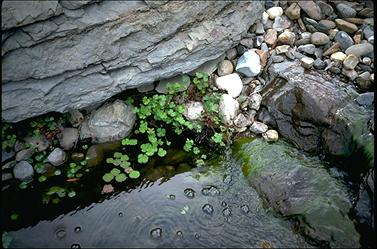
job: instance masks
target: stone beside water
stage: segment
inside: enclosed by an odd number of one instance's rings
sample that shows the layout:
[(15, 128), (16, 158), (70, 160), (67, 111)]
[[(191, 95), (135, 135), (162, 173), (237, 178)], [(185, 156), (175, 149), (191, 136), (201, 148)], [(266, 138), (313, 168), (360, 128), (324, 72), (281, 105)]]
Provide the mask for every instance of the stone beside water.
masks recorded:
[(66, 161), (66, 154), (63, 150), (59, 148), (55, 148), (49, 155), (48, 158), (47, 158), (50, 163), (55, 166), (60, 166), (62, 164)]
[[(215, 82), (216, 86), (220, 89), (226, 90), (230, 96), (235, 98), (238, 97), (242, 90), (243, 86), (243, 85), (242, 81), (240, 77), (237, 73), (232, 73), (234, 74), (231, 74), (223, 76), (217, 78)], [(258, 59), (259, 61), (259, 56)]]
[(254, 121), (252, 125), (250, 127), (250, 131), (256, 134), (261, 134), (267, 131), (268, 130), (268, 126), (267, 125), (263, 123), (258, 121)]
[(268, 142), (276, 142), (278, 140), (279, 136), (277, 131), (275, 130), (270, 130), (266, 131), (266, 132), (262, 134), (262, 137)]
[(219, 76), (222, 76), (227, 75), (232, 73), (234, 69), (232, 62), (228, 60), (224, 60), (219, 63), (217, 71)]
[(312, 67), (314, 63), (314, 59), (309, 57), (304, 57), (300, 59), (301, 64), (303, 67), (308, 69)]
[(231, 122), (237, 115), (239, 111), (239, 105), (238, 101), (233, 98), (228, 94), (223, 94), (220, 98), (219, 108), (219, 112), (223, 117), (223, 122), (229, 124), (231, 124)]
[(330, 40), (328, 36), (324, 33), (320, 32), (314, 32), (311, 36), (311, 40), (312, 44), (317, 45), (323, 45), (327, 44)]
[(236, 70), (237, 72), (241, 73), (247, 77), (253, 77), (258, 75), (261, 71), (260, 57), (259, 56), (254, 50), (248, 50), (241, 56), (237, 63)]

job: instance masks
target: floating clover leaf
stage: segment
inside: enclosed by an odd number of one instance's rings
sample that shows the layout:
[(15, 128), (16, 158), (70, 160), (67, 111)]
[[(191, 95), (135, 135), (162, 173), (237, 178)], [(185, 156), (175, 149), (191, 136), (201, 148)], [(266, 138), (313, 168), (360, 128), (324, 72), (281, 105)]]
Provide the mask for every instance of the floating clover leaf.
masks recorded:
[(142, 164), (149, 162), (148, 161), (148, 156), (144, 154), (139, 154), (138, 157), (138, 162)]
[(139, 178), (140, 174), (140, 172), (136, 170), (134, 170), (129, 173), (129, 177), (134, 179)]
[(125, 181), (127, 177), (124, 173), (121, 173), (115, 176), (115, 180), (118, 182), (124, 182)]
[(159, 148), (158, 150), (158, 154), (160, 157), (164, 157), (167, 153), (167, 151), (162, 148)]
[(102, 179), (106, 182), (111, 182), (113, 180), (114, 176), (114, 175), (110, 173), (105, 173), (107, 174), (103, 175)]

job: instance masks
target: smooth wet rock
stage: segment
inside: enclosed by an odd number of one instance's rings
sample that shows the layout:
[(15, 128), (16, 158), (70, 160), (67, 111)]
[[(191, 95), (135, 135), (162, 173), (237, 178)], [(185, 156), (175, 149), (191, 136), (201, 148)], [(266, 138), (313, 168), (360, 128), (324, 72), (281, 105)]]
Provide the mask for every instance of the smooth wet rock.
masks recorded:
[(265, 30), (264, 32), (263, 24), (262, 23), (258, 21), (256, 24), (256, 29), (255, 33), (258, 34), (264, 34)]
[(346, 186), (339, 181), (329, 175), (324, 164), (315, 157), (304, 157), (296, 148), (281, 140), (271, 144), (261, 139), (255, 139), (251, 142), (242, 142), (238, 146), (239, 150), (235, 151), (236, 158), (241, 158), (255, 173), (248, 176), (249, 182), (257, 191), (264, 200), (267, 206), (271, 207), (274, 211), (286, 218), (294, 217), (299, 224), (299, 230), (306, 236), (320, 244), (329, 246), (333, 248), (342, 247), (359, 247), (359, 234), (356, 229), (348, 214), (352, 207), (348, 194)]
[(262, 133), (262, 137), (268, 142), (276, 142), (279, 138), (278, 132), (275, 130), (271, 130), (273, 129), (269, 130), (268, 130), (264, 133)]
[(67, 158), (66, 154), (63, 150), (59, 148), (55, 148), (48, 156), (47, 158), (50, 163), (55, 166), (59, 166), (65, 162)]
[(369, 17), (373, 17), (374, 13), (374, 10), (371, 8), (367, 8), (369, 7), (365, 8), (359, 11), (358, 14), (359, 16), (368, 18)]
[(314, 59), (309, 57), (304, 57), (300, 59), (301, 65), (305, 68), (310, 69), (313, 65), (314, 63)]
[(344, 31), (338, 31), (335, 36), (334, 39), (337, 43), (338, 42), (343, 52), (348, 48), (353, 45), (354, 45), (354, 42), (352, 38)]
[(328, 30), (336, 28), (336, 26), (335, 22), (334, 22), (330, 20), (325, 19), (320, 21), (319, 20), (319, 24), (323, 25)]
[(289, 18), (283, 15), (284, 16), (279, 16), (275, 18), (274, 22), (272, 27), (277, 31), (280, 32), (284, 30), (289, 28), (292, 24), (292, 23)]
[(297, 48), (299, 52), (303, 52), (309, 54), (314, 55), (314, 54), (316, 50), (316, 49), (315, 45), (311, 44), (305, 44), (307, 45), (302, 45)]
[(311, 40), (312, 44), (322, 46), (320, 45), (324, 45), (327, 44), (330, 40), (328, 36), (324, 33), (320, 32), (314, 32), (311, 36)]
[(232, 120), (236, 117), (239, 111), (239, 105), (238, 101), (233, 98), (228, 94), (224, 94), (220, 97), (219, 108), (219, 112), (222, 116), (223, 114), (223, 122), (227, 124), (230, 124)]
[(334, 14), (334, 11), (331, 5), (323, 1), (316, 1), (317, 4), (321, 10), (322, 15), (326, 16), (330, 16)]
[(341, 18), (345, 18), (354, 17), (356, 16), (356, 10), (355, 10), (351, 7), (346, 4), (342, 3), (338, 3), (336, 6), (337, 13)]
[(359, 58), (355, 55), (354, 54), (351, 54), (347, 55), (343, 62), (343, 67), (350, 70), (355, 68), (359, 62)]
[(271, 46), (274, 46), (276, 44), (277, 40), (277, 31), (274, 29), (268, 29), (264, 37), (264, 39), (266, 43), (267, 44)]
[(34, 148), (30, 148), (28, 149), (24, 149), (18, 152), (17, 153), (15, 157), (16, 161), (23, 161), (28, 159), (32, 157), (31, 156), (35, 153), (35, 149)]
[(241, 56), (237, 63), (236, 70), (237, 72), (241, 73), (247, 77), (251, 77), (256, 76), (261, 72), (261, 67), (260, 58), (258, 54), (253, 50), (248, 50)]
[(260, 134), (264, 133), (268, 130), (268, 126), (267, 125), (263, 123), (258, 121), (254, 121), (250, 127), (250, 131), (256, 134)]
[(13, 174), (16, 179), (23, 181), (31, 181), (33, 177), (34, 173), (34, 170), (32, 165), (26, 161), (20, 161), (14, 166), (13, 170)]
[(335, 22), (338, 28), (343, 31), (347, 32), (348, 34), (352, 34), (356, 32), (358, 29), (356, 25), (354, 24), (341, 19), (335, 19)]
[(342, 52), (337, 52), (333, 53), (330, 57), (332, 60), (337, 61), (342, 61), (342, 63), (345, 59), (347, 55)]
[(348, 56), (348, 54), (353, 54), (360, 57), (370, 54), (372, 51), (373, 53), (373, 45), (372, 45), (369, 43), (360, 43), (362, 44), (358, 44), (348, 47), (345, 52)]
[(278, 17), (282, 16), (283, 12), (283, 9), (280, 7), (272, 7), (268, 9), (267, 8), (266, 12), (268, 15), (270, 19), (276, 19), (274, 18)]
[(360, 94), (355, 100), (358, 104), (364, 106), (369, 107), (373, 107), (374, 99), (374, 92), (368, 92), (366, 93)]
[(167, 86), (169, 83), (176, 84), (174, 83), (179, 83), (180, 85), (180, 89), (177, 91), (180, 92), (186, 91), (190, 83), (190, 79), (189, 76), (185, 75), (179, 75), (172, 78), (161, 80), (157, 85), (155, 89), (158, 93), (164, 93), (164, 95), (168, 91)]
[(296, 37), (294, 33), (290, 31), (286, 30), (278, 36), (278, 42), (281, 44), (291, 45), (292, 46), (295, 42)]
[(225, 60), (219, 63), (217, 71), (219, 76), (222, 76), (227, 75), (232, 73), (234, 69), (232, 62), (228, 60)]
[(300, 13), (301, 9), (297, 3), (292, 3), (285, 11), (285, 13), (291, 20), (295, 20), (300, 18)]
[(363, 28), (362, 32), (365, 39), (368, 40), (369, 43), (371, 40), (374, 40), (374, 32), (373, 28), (368, 25), (367, 25)]
[(122, 100), (116, 100), (115, 102), (107, 104), (101, 107), (97, 110), (92, 113), (88, 121), (88, 128), (92, 138), (92, 141), (96, 143), (101, 143), (115, 141), (123, 138), (128, 136), (131, 132), (135, 123), (136, 119), (136, 114), (132, 112), (133, 107), (126, 105)]
[(311, 18), (315, 20), (320, 20), (322, 19), (322, 15), (321, 10), (317, 4), (316, 2), (310, 0), (308, 1), (298, 1), (298, 4), (305, 13)]
[[(218, 77), (215, 82), (216, 86), (220, 89), (226, 90), (230, 96), (235, 98), (238, 97), (242, 90), (243, 86), (243, 85), (242, 81), (240, 77), (237, 73), (233, 73), (233, 74), (226, 75), (221, 77)], [(236, 65), (238, 66), (240, 62)], [(259, 61), (259, 57), (256, 55), (258, 58)], [(245, 65), (246, 67), (246, 64), (242, 64)]]
[(59, 134), (59, 138), (60, 146), (65, 150), (69, 150), (73, 148), (76, 144), (77, 143), (79, 138), (79, 134), (78, 129), (74, 128), (66, 128)]

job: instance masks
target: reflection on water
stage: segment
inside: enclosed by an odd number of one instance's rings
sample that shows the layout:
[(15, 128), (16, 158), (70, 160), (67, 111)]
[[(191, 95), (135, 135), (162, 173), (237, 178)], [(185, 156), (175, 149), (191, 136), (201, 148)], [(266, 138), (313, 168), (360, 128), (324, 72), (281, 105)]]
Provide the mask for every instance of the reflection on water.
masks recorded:
[(112, 247), (267, 247), (308, 247), (301, 237), (294, 233), (290, 223), (276, 217), (270, 212), (262, 208), (262, 204), (256, 192), (247, 184), (241, 171), (241, 167), (228, 156), (212, 161), (209, 165), (193, 169), (182, 161), (171, 166), (155, 166), (159, 163), (148, 165), (144, 170), (143, 179), (126, 191), (114, 193), (104, 200), (95, 202), (85, 207), (65, 213), (51, 220), (42, 220), (33, 226), (9, 232), (13, 240), (10, 247), (70, 247), (74, 248), (95, 247), (107, 248)]

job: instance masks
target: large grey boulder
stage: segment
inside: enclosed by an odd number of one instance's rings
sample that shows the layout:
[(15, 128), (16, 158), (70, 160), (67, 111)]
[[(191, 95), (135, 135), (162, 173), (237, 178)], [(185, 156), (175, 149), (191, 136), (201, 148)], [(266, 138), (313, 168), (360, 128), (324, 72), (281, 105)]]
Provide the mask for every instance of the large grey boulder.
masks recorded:
[[(77, 9), (64, 9), (64, 14), (36, 19), (18, 29), (14, 23), (3, 19), (3, 27), (12, 28), (4, 33), (2, 39), (2, 118), (8, 121), (14, 122), (52, 111), (63, 112), (73, 109), (80, 109), (98, 104), (122, 91), (156, 81), (191, 72), (206, 62), (217, 59), (229, 49), (237, 45), (243, 35), (256, 20), (262, 16), (264, 1), (259, 1), (101, 1), (94, 4), (87, 4)], [(64, 0), (61, 5), (67, 6)]]
[(129, 135), (132, 130), (136, 120), (136, 114), (132, 112), (133, 106), (127, 106), (124, 102), (120, 100), (116, 100), (115, 102), (107, 104), (101, 107), (90, 115), (87, 125), (90, 134), (93, 142), (98, 143), (102, 143), (114, 141), (121, 139)]
[(298, 61), (273, 64), (269, 69), (270, 81), (265, 87), (262, 92), (263, 99), (262, 104), (267, 107), (270, 114), (274, 117), (280, 134), (301, 149), (311, 152), (323, 152), (335, 156), (349, 156), (357, 150), (363, 151), (364, 155), (370, 159), (370, 164), (373, 165), (374, 153), (374, 137), (370, 130), (374, 112), (373, 107), (359, 104), (356, 100), (359, 95), (352, 86), (320, 73), (312, 71), (308, 72), (304, 72)]
[(267, 206), (282, 216), (296, 221), (302, 234), (321, 247), (338, 248), (355, 248), (360, 247), (359, 241), (360, 237), (348, 214), (353, 206), (348, 198), (347, 187), (338, 180), (330, 176), (324, 164), (316, 157), (310, 157), (304, 154), (289, 144), (280, 140), (272, 144), (262, 139), (256, 139), (250, 142), (236, 141), (233, 150), (235, 156), (241, 160), (245, 172), (250, 172), (246, 175), (250, 183), (264, 200)]

